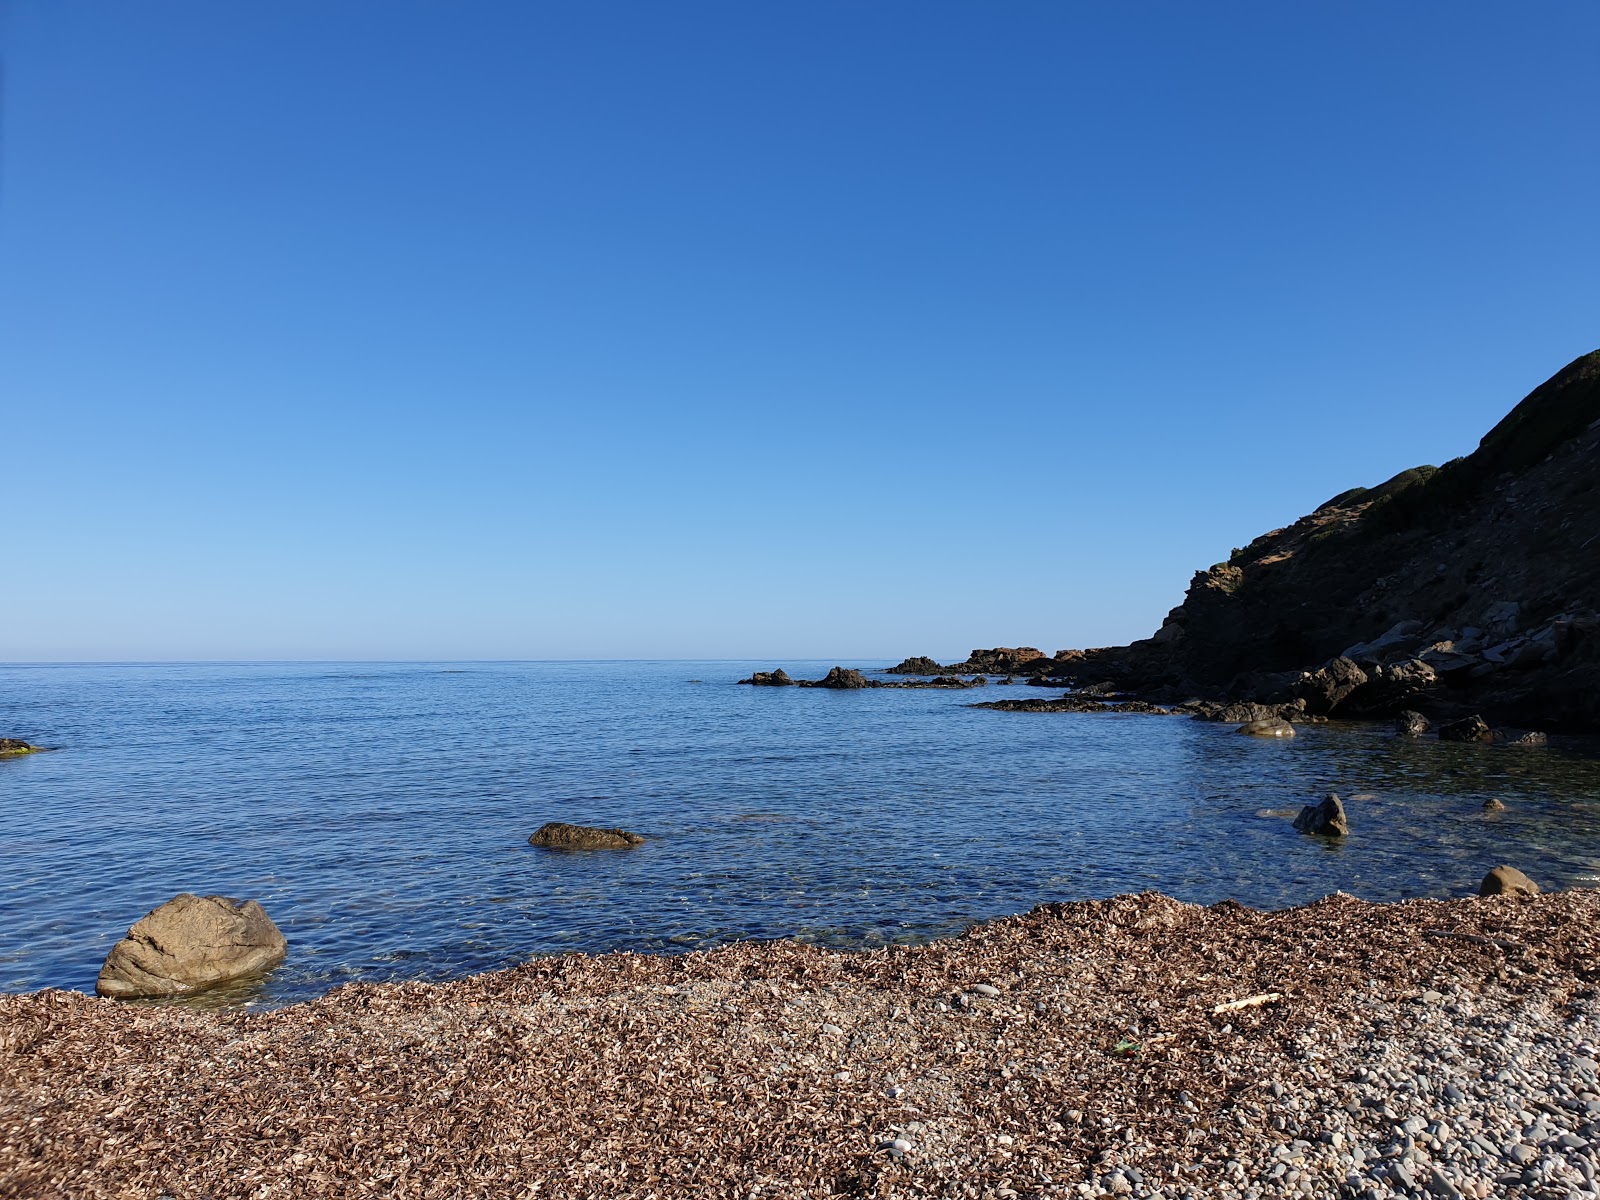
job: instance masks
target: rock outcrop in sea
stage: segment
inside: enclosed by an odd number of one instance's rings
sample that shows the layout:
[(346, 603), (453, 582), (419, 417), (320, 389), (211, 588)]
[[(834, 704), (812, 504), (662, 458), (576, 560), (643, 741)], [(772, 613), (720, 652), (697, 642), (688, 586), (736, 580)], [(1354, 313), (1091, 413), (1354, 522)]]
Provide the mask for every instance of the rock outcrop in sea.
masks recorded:
[(559, 822), (548, 822), (540, 827), (528, 840), (531, 845), (549, 849), (566, 850), (626, 849), (644, 844), (647, 839), (641, 835), (618, 828), (598, 828)]

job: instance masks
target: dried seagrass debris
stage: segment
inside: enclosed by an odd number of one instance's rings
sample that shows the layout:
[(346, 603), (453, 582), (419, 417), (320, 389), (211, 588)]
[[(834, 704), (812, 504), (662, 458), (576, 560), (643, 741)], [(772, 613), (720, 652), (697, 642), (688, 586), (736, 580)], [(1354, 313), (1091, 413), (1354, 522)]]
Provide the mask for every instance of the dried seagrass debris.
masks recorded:
[[(1556, 1059), (1523, 1077), (1517, 1062), (1546, 1050), (1576, 1064), (1595, 1027), (1600, 892), (1577, 891), (1542, 896), (1373, 905), (1342, 895), (1283, 912), (1187, 905), (1155, 894), (1044, 907), (929, 946), (844, 954), (795, 943), (745, 943), (680, 957), (567, 955), (453, 983), (352, 984), (306, 1004), (266, 1013), (133, 1008), (66, 991), (0, 997), (0, 1195), (285, 1197), (513, 1195), (580, 1197), (1077, 1196), (1079, 1183), (1110, 1193), (1211, 1192), (1220, 1179), (1253, 1179), (1264, 1195), (1287, 1195), (1304, 1179), (1316, 1195), (1345, 1188), (1351, 1148), (1365, 1148), (1377, 1186), (1396, 1118), (1421, 1119), (1450, 1085), (1465, 1091), (1447, 1120), (1493, 1127), (1505, 1105), (1536, 1112), (1562, 1137), (1568, 1108)], [(1406, 1168), (1444, 1171), (1463, 1194), (1478, 1183), (1450, 1155), (1460, 1136)], [(1453, 1071), (1425, 1091), (1398, 1092), (1381, 1080), (1417, 1070)]]

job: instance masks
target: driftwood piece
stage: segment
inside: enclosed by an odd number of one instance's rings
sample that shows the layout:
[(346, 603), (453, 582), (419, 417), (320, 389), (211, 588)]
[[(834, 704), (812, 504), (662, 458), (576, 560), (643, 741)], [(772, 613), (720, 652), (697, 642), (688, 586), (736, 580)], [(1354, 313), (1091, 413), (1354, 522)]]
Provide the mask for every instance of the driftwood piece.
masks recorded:
[(1218, 1004), (1210, 1011), (1215, 1015), (1257, 1007), (1282, 999), (1282, 994), (1275, 991), (1251, 996)]
[(1526, 945), (1511, 939), (1499, 938), (1457, 930), (1430, 929), (1423, 931), (1423, 936), (1438, 939), (1449, 939), (1469, 941), (1478, 944), (1494, 946), (1507, 951), (1522, 951), (1527, 949)]

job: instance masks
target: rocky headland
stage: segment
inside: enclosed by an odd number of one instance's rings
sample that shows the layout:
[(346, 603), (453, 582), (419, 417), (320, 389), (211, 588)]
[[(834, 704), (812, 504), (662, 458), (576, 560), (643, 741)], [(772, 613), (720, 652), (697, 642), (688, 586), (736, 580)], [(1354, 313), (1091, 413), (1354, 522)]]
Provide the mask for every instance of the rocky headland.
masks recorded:
[[(1342, 492), (1287, 528), (1272, 530), (1193, 578), (1185, 598), (1152, 637), (1123, 647), (1059, 651), (1050, 658), (1029, 647), (975, 651), (960, 668), (1027, 675), (1033, 683), (1078, 688), (1095, 685), (1162, 705), (1243, 703), (1268, 708), (1281, 717), (1411, 718), (1446, 727), (1478, 715), (1483, 727), (1472, 740), (1519, 740), (1517, 729), (1579, 733), (1600, 731), (1600, 350), (1576, 360), (1526, 397), (1466, 456), (1439, 467), (1418, 466), (1381, 484)], [(956, 670), (915, 657), (890, 670), (911, 675)]]

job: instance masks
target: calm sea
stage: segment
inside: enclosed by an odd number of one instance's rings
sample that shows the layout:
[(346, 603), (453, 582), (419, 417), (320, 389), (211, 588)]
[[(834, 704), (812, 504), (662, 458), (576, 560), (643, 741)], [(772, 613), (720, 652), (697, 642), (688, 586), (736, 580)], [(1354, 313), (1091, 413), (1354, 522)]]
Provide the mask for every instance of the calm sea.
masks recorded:
[[(107, 949), (141, 915), (182, 890), (259, 898), (290, 940), (290, 958), (253, 997), (264, 1004), (306, 999), (350, 979), (450, 978), (556, 952), (628, 949), (671, 952), (745, 938), (799, 937), (841, 947), (924, 940), (1041, 903), (1155, 888), (1186, 900), (1283, 907), (1341, 889), (1372, 899), (1469, 894), (1486, 869), (1507, 861), (1553, 888), (1600, 880), (1600, 761), (1582, 749), (1517, 750), (1402, 740), (1377, 727), (1313, 726), (1285, 745), (1180, 717), (1002, 713), (968, 707), (976, 699), (1042, 694), (1036, 689), (842, 692), (733, 686), (752, 669), (782, 665), (795, 677), (820, 675), (830, 661), (0, 666), (0, 733), (60, 748), (0, 765), (0, 990), (91, 989)], [(635, 851), (561, 855), (528, 846), (529, 833), (549, 819), (629, 827), (651, 840)], [(1354, 835), (1338, 844), (1295, 834), (1282, 814), (1332, 789), (1348, 799)], [(1510, 806), (1503, 815), (1480, 812), (1490, 795)]]

